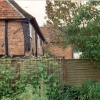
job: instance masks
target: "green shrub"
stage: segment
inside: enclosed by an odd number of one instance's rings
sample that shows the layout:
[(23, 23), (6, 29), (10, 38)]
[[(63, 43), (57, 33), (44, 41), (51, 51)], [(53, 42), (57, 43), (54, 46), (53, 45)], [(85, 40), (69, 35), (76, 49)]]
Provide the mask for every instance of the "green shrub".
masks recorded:
[(41, 93), (41, 89), (37, 88), (35, 90), (31, 84), (27, 84), (26, 88), (25, 86), (25, 91), (23, 91), (23, 93), (18, 96), (18, 100), (48, 100), (48, 98), (46, 94), (46, 90), (42, 91), (42, 96)]
[[(22, 74), (18, 68), (17, 69), (17, 73), (16, 71), (16, 67), (12, 65), (11, 59), (10, 58), (8, 59), (2, 58), (0, 63), (0, 99), (2, 98), (4, 100), (11, 98), (11, 100), (16, 100), (17, 96), (24, 93), (22, 92), (25, 92), (24, 94), (26, 94), (29, 92), (26, 92), (25, 87), (27, 87), (27, 84), (31, 84), (31, 85), (36, 92), (37, 88), (42, 92), (39, 94), (38, 93), (37, 91), (35, 94), (39, 95), (41, 94), (41, 97), (43, 92), (41, 91), (46, 91), (46, 93), (45, 93), (48, 97), (49, 99), (53, 99), (56, 94), (56, 93), (58, 90), (59, 84), (60, 86), (58, 79), (57, 81), (56, 74), (57, 70), (55, 70), (55, 68), (57, 65), (58, 64), (52, 61), (49, 62), (49, 67), (46, 65), (44, 64), (46, 63), (48, 59), (44, 58), (40, 58), (41, 62), (37, 62), (39, 63), (35, 65), (37, 66), (33, 66), (36, 64), (30, 65), (28, 66), (26, 70), (25, 70)], [(22, 67), (23, 66), (21, 61), (20, 60), (19, 58), (17, 65), (18, 64), (19, 67)], [(31, 61), (26, 59), (25, 62), (28, 63), (36, 63), (35, 61)], [(48, 70), (52, 71), (50, 72), (52, 73), (48, 73)], [(38, 69), (35, 69), (36, 68)], [(33, 70), (34, 69), (36, 70)]]
[(62, 86), (59, 90), (58, 97), (54, 100), (100, 100), (100, 81), (98, 82), (96, 82), (92, 80), (87, 80), (82, 86), (78, 87), (74, 87), (67, 84), (62, 85)]
[(58, 96), (56, 100), (78, 100), (78, 95), (80, 91), (79, 90), (79, 89), (74, 87), (67, 84), (64, 84), (59, 91), (59, 92)]
[[(13, 66), (10, 58), (8, 59), (3, 58), (3, 59), (0, 60), (0, 100), (31, 100), (31, 99), (33, 100), (100, 100), (100, 81), (98, 82), (92, 81), (94, 80), (89, 80), (85, 82), (82, 86), (78, 87), (71, 86), (67, 84), (63, 84), (62, 86), (57, 78), (57, 73), (60, 71), (55, 69), (55, 68), (57, 65), (58, 64), (52, 61), (48, 62), (49, 64), (49, 68), (45, 63), (49, 60), (44, 58), (39, 59), (42, 61), (37, 64), (29, 65), (25, 71), (22, 74), (18, 68), (16, 73), (16, 67)], [(23, 65), (19, 58), (18, 65), (20, 67), (24, 66)], [(30, 60), (25, 60), (26, 63), (37, 63), (35, 62), (30, 62)], [(50, 72), (47, 71), (50, 70)], [(38, 69), (33, 69), (36, 68)], [(30, 99), (28, 98), (32, 98)], [(37, 66), (34, 66), (35, 65)]]
[(85, 92), (82, 94), (81, 93), (81, 98), (83, 96), (87, 99), (82, 99), (85, 100), (100, 100), (100, 81), (96, 82), (92, 80), (90, 80), (86, 81), (82, 86), (82, 90)]

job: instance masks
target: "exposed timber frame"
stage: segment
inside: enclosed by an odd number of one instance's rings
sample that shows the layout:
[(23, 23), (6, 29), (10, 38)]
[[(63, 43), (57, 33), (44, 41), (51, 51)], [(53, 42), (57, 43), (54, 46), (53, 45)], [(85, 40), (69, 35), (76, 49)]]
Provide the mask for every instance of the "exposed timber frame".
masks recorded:
[(8, 20), (5, 20), (5, 53), (8, 57)]
[(35, 32), (35, 46), (36, 48), (35, 55), (37, 58), (37, 46), (38, 48), (37, 39), (37, 32)]

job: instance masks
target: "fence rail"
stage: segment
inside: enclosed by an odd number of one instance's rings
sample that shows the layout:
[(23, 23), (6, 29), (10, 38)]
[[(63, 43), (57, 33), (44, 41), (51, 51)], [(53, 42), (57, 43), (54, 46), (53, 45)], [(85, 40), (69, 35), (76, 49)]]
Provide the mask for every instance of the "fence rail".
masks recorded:
[[(17, 68), (16, 69), (15, 72), (12, 73), (16, 73), (20, 72), (21, 74), (24, 73), (25, 70), (31, 66), (31, 70), (30, 68), (31, 71), (36, 69), (38, 68), (38, 64), (41, 63), (49, 67), (50, 67), (50, 63), (53, 62), (58, 63), (58, 65), (52, 70), (59, 70), (56, 72), (57, 78), (60, 82), (70, 83), (68, 84), (73, 85), (80, 85), (87, 79), (92, 79), (97, 81), (100, 80), (100, 68), (99, 68), (95, 66), (94, 65), (89, 59), (83, 60), (77, 59), (73, 59), (57, 58), (51, 58), (53, 59), (46, 58), (49, 59), (44, 61), (44, 62), (39, 59), (11, 59), (12, 68), (13, 67)], [(3, 63), (3, 61), (4, 60), (0, 59), (0, 63), (4, 64), (8, 62)], [(48, 69), (48, 73), (51, 73), (50, 69), (49, 71)], [(18, 62), (21, 62), (21, 67), (20, 64)], [(19, 77), (20, 79), (20, 76)]]

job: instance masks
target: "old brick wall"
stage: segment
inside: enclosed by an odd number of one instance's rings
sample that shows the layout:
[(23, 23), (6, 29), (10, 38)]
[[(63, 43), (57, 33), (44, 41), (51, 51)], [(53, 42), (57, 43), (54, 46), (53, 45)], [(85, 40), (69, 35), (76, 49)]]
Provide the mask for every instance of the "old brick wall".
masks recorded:
[[(21, 22), (8, 22), (8, 54), (11, 55), (24, 55), (24, 36), (22, 27)], [(6, 52), (5, 47), (5, 22), (4, 21), (0, 21), (0, 55), (5, 55), (5, 50)]]
[[(8, 30), (7, 28), (8, 36), (8, 54), (11, 55), (24, 55), (24, 36), (22, 27), (21, 22), (8, 21)], [(23, 17), (14, 6), (12, 6), (8, 0), (0, 0), (0, 55), (4, 55), (6, 54), (5, 51), (6, 53), (5, 44), (5, 19), (15, 19), (13, 18), (18, 19), (23, 18)]]
[[(31, 43), (32, 44), (27, 44), (30, 45), (31, 45), (31, 48), (30, 47), (29, 45), (29, 50), (30, 48), (32, 50), (28, 51), (27, 52), (26, 54), (25, 50), (27, 49), (23, 47), (25, 47), (28, 45), (23, 45), (26, 44), (26, 40), (27, 40), (30, 38), (26, 39), (26, 37), (24, 37), (24, 33), (28, 34), (27, 33), (26, 31), (25, 33), (26, 28), (29, 29), (26, 27), (23, 34), (23, 30), (22, 27), (21, 22), (17, 22), (17, 20), (15, 23), (14, 19), (18, 20), (19, 19), (25, 18), (22, 13), (18, 11), (19, 10), (15, 8), (17, 7), (13, 7), (15, 6), (11, 4), (9, 0), (0, 0), (0, 51), (0, 55), (4, 55), (6, 54), (5, 51), (6, 53), (5, 46), (5, 20), (8, 21), (8, 29), (6, 33), (8, 32), (8, 54), (11, 55), (21, 55), (30, 54), (34, 54), (34, 52), (36, 52), (35, 44), (36, 40), (35, 42), (35, 37), (33, 36)], [(38, 51), (40, 52), (40, 48), (37, 49), (39, 49)], [(31, 34), (33, 34), (34, 36), (35, 32)], [(4, 22), (2, 21), (1, 20), (4, 20)], [(41, 41), (37, 42), (40, 43), (40, 42)], [(24, 42), (25, 39), (25, 43)], [(27, 43), (29, 43), (28, 41)], [(40, 46), (39, 44), (38, 46)], [(42, 48), (42, 46), (40, 47)], [(42, 53), (42, 49), (41, 50)], [(11, 21), (12, 20), (14, 21)], [(7, 27), (7, 24), (6, 25)]]
[(51, 43), (50, 48), (51, 53), (55, 55), (55, 56), (64, 57), (67, 59), (72, 59), (73, 57), (73, 50), (72, 45), (70, 45), (65, 49), (64, 50), (55, 45), (52, 45)]
[(8, 49), (9, 55), (24, 55), (24, 36), (22, 27), (21, 22), (8, 22)]
[(4, 55), (5, 53), (5, 38), (4, 34), (5, 30), (5, 22), (4, 21), (0, 21), (0, 55)]
[[(65, 49), (64, 50), (60, 48), (59, 49), (60, 42), (63, 38), (60, 39), (60, 41), (57, 40), (56, 37), (55, 33), (52, 31), (53, 29), (46, 27), (42, 27), (40, 28), (42, 32), (48, 43), (48, 45), (47, 46), (44, 44), (43, 43), (43, 48), (46, 49), (47, 48), (48, 49), (47, 47), (49, 45), (49, 52), (50, 50), (52, 54), (56, 56), (65, 57), (67, 59), (72, 59), (73, 57), (73, 49), (72, 45), (70, 45)], [(55, 40), (58, 41), (58, 43), (56, 46), (55, 43), (56, 43)]]

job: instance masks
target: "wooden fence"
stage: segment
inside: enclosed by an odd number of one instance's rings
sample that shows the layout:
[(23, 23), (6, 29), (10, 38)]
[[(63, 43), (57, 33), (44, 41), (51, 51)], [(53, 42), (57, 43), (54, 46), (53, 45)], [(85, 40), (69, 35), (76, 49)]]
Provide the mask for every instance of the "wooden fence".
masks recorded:
[(92, 79), (96, 81), (99, 81), (100, 79), (100, 68), (95, 66), (90, 60), (82, 60), (76, 59), (73, 59), (69, 60), (65, 60), (66, 73), (66, 77), (65, 78), (67, 83), (71, 84), (72, 85), (80, 85), (85, 81), (88, 79)]
[[(51, 67), (50, 63), (51, 65), (51, 61), (52, 62), (58, 63), (57, 67), (56, 65), (55, 68), (53, 70), (59, 70), (57, 71), (56, 71), (57, 77), (58, 78), (60, 82), (65, 82), (66, 84), (66, 82), (70, 84), (71, 85), (80, 85), (87, 79), (92, 79), (97, 81), (100, 80), (100, 68), (99, 68), (95, 66), (94, 65), (90, 60), (86, 60), (74, 59), (69, 59), (59, 58), (55, 58), (49, 59), (48, 57), (48, 60), (42, 61), (38, 59), (16, 59), (18, 60), (14, 59), (12, 61), (12, 66), (15, 67), (16, 67), (16, 72), (15, 70), (16, 74), (18, 72), (24, 73), (24, 71), (28, 68), (30, 68), (27, 66), (31, 66), (31, 69), (29, 70), (34, 70), (38, 68), (38, 64), (42, 63), (43, 64), (49, 67)], [(20, 64), (17, 62), (21, 62), (22, 63), (21, 67)], [(1, 63), (3, 61), (1, 60), (0, 60)], [(51, 74), (51, 71), (47, 71), (50, 72)]]

